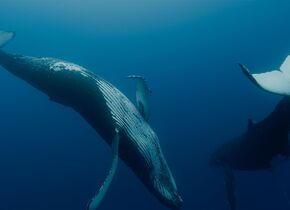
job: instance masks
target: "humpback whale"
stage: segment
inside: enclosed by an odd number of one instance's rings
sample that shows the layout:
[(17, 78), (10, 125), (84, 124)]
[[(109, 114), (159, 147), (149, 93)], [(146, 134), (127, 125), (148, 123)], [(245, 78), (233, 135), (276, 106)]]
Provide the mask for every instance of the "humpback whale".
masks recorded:
[(287, 158), (289, 157), (290, 153), (288, 138), (288, 136), (290, 125), (290, 97), (284, 97), (278, 104), (272, 113), (263, 120), (259, 122), (255, 123), (251, 120), (248, 121), (248, 127), (245, 133), (219, 146), (212, 156), (210, 162), (212, 166), (222, 167), (224, 169), (225, 181), (225, 185), (227, 193), (228, 202), (231, 210), (236, 210), (235, 185), (234, 170), (250, 171), (267, 170), (272, 168), (272, 161), (276, 158), (281, 156)]
[[(88, 204), (87, 209), (92, 210), (96, 209), (106, 192), (111, 182), (117, 167), (118, 160), (118, 156), (126, 163), (151, 193), (161, 201), (165, 205), (171, 209), (180, 209), (182, 205), (182, 200), (179, 194), (172, 174), (165, 159), (161, 149), (158, 137), (148, 123), (147, 114), (148, 109), (146, 103), (147, 99), (142, 96), (149, 93), (137, 93), (147, 89), (141, 85), (136, 94), (141, 97), (138, 107), (143, 107), (141, 113), (126, 96), (114, 86), (110, 83), (94, 73), (76, 64), (55, 58), (45, 57), (34, 57), (8, 53), (0, 50), (0, 65), (17, 77), (25, 81), (48, 96), (50, 100), (69, 107), (79, 113), (100, 135), (112, 147), (113, 155), (112, 167), (103, 185), (98, 192)], [(0, 49), (16, 35), (12, 32), (0, 31)]]

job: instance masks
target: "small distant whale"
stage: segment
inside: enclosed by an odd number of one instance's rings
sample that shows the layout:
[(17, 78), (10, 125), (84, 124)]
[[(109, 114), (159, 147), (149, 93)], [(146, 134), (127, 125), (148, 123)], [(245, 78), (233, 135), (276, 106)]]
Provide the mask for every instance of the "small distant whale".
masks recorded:
[[(182, 205), (182, 200), (179, 194), (173, 177), (161, 150), (160, 144), (157, 136), (148, 123), (148, 112), (147, 99), (143, 97), (148, 95), (148, 93), (137, 92), (147, 90), (139, 77), (133, 77), (140, 83), (136, 94), (139, 98), (140, 105), (142, 112), (137, 109), (124, 94), (111, 84), (97, 75), (78, 65), (58, 59), (45, 57), (33, 57), (7, 53), (0, 50), (0, 65), (16, 76), (24, 80), (37, 89), (48, 95), (50, 100), (66, 106), (70, 107), (76, 111), (93, 127), (112, 148), (114, 158), (111, 169), (106, 180), (100, 190), (88, 204), (87, 209), (92, 210), (97, 208), (107, 190), (116, 171), (119, 155), (129, 167), (130, 167), (148, 189), (153, 194), (164, 204), (171, 209), (180, 209)], [(2, 47), (16, 35), (12, 32), (0, 31), (0, 48)]]
[(247, 130), (242, 135), (227, 142), (218, 147), (211, 157), (210, 164), (214, 166), (222, 167), (224, 169), (225, 179), (225, 185), (227, 193), (229, 205), (231, 210), (236, 210), (235, 187), (235, 179), (233, 170), (251, 171), (266, 170), (271, 169), (273, 159), (280, 156), (288, 158), (290, 154), (288, 136), (290, 125), (290, 97), (284, 97), (278, 104), (273, 112), (265, 119), (255, 124), (252, 120), (249, 120)]
[(289, 153), (288, 135), (290, 126), (290, 97), (284, 97), (278, 104), (272, 113), (262, 121), (255, 123), (251, 120), (249, 120), (247, 130), (242, 135), (223, 144), (216, 150), (212, 157), (211, 161), (214, 165), (221, 166), (225, 165), (233, 169), (249, 171), (263, 170), (271, 168), (271, 162), (274, 157), (280, 155), (288, 157)]
[(251, 171), (272, 169), (272, 160), (279, 156), (288, 158), (290, 154), (288, 135), (290, 127), (290, 96), (290, 70), (290, 56), (288, 56), (280, 67), (280, 70), (274, 70), (269, 72), (257, 74), (251, 74), (245, 65), (239, 64), (243, 72), (251, 82), (260, 88), (268, 92), (285, 96), (278, 104), (273, 112), (265, 119), (258, 123), (254, 123), (251, 119), (248, 123), (248, 128), (246, 132), (237, 138), (225, 143), (218, 148), (211, 157), (210, 164), (214, 166), (221, 166), (224, 170), (226, 191), (227, 191), (228, 202), (231, 210), (236, 210), (235, 185), (235, 179), (233, 170), (240, 170)]

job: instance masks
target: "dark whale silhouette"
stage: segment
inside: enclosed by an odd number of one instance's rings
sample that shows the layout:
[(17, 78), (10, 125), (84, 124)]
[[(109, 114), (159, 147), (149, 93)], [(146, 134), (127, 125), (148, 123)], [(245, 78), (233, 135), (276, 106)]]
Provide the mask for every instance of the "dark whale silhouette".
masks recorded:
[(210, 164), (214, 166), (222, 167), (224, 169), (226, 189), (230, 208), (232, 210), (236, 210), (235, 187), (235, 180), (233, 170), (254, 171), (271, 169), (272, 165), (272, 161), (275, 157), (282, 156), (288, 158), (289, 154), (289, 147), (288, 136), (290, 124), (290, 97), (284, 97), (278, 104), (272, 113), (263, 120), (255, 124), (252, 120), (249, 120), (247, 130), (242, 135), (227, 142), (218, 147), (211, 157)]
[[(290, 90), (290, 57), (288, 55), (278, 70), (274, 70), (262, 73), (258, 73), (252, 74), (246, 66), (242, 64), (238, 64), (245, 76), (256, 86), (268, 92), (280, 95), (285, 96), (279, 103), (273, 112), (264, 120), (254, 125), (253, 120), (249, 120), (247, 131), (239, 137), (225, 143), (219, 147), (212, 156), (210, 161), (211, 165), (223, 167), (225, 178), (225, 185), (227, 193), (228, 201), (231, 210), (236, 210), (235, 185), (235, 179), (233, 169), (250, 171), (272, 169), (272, 161), (275, 157), (280, 156), (288, 158), (289, 156), (289, 145), (288, 140), (290, 108), (289, 102)], [(284, 192), (288, 204), (289, 206), (289, 196)]]
[(247, 131), (240, 136), (225, 143), (219, 147), (212, 157), (213, 164), (223, 166), (224, 163), (231, 168), (239, 170), (262, 170), (271, 168), (271, 162), (273, 158), (278, 155), (287, 156), (289, 152), (288, 135), (290, 123), (290, 97), (284, 97), (278, 104), (272, 113), (265, 119), (255, 124), (252, 120), (249, 120)]
[[(173, 177), (161, 150), (158, 137), (147, 122), (136, 108), (124, 94), (111, 84), (97, 75), (78, 65), (58, 59), (43, 57), (34, 57), (12, 54), (0, 51), (0, 65), (16, 76), (24, 80), (34, 87), (48, 95), (51, 100), (63, 105), (70, 107), (76, 111), (96, 130), (109, 145), (114, 145), (113, 139), (120, 143), (114, 146), (119, 145), (119, 155), (123, 160), (132, 170), (149, 190), (152, 193), (164, 204), (171, 209), (180, 209), (182, 205), (182, 200), (179, 194)], [(0, 47), (4, 46), (6, 43), (14, 37), (14, 33), (10, 32), (0, 31)], [(98, 198), (93, 200), (88, 204), (88, 209), (95, 209), (97, 206), (96, 201)], [(114, 152), (114, 158), (118, 151), (115, 147)], [(116, 165), (116, 160), (112, 165)]]

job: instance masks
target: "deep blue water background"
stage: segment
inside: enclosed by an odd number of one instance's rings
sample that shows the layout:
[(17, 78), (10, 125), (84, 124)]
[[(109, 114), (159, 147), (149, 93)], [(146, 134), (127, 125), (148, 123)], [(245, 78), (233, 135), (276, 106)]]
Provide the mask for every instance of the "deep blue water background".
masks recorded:
[[(98, 0), (47, 1), (27, 0), (0, 0), (0, 27), (4, 30), (12, 30), (18, 32), (15, 40), (5, 47), (6, 51), (35, 56), (51, 56), (75, 62), (93, 71), (113, 83), (134, 101), (134, 84), (124, 77), (130, 74), (140, 74), (146, 76), (153, 91), (151, 104), (152, 110), (151, 124), (159, 136), (162, 147), (183, 197), (185, 210), (220, 210), (227, 208), (221, 171), (208, 167), (208, 160), (211, 153), (219, 144), (243, 132), (247, 128), (247, 119), (261, 120), (273, 109), (280, 97), (266, 93), (253, 86), (242, 74), (236, 63), (242, 62), (256, 72), (278, 68), (284, 59), (290, 52), (290, 2), (286, 0), (275, 1), (241, 0), (195, 0), (166, 1), (162, 0)], [(0, 126), (0, 209), (59, 210), (76, 210), (85, 209), (86, 204), (103, 180), (110, 166), (111, 160), (110, 149), (89, 125), (75, 112), (58, 104), (48, 101), (47, 97), (0, 67)], [(269, 172), (237, 172), (237, 193), (239, 210), (253, 210), (289, 209), (281, 188), (290, 193), (290, 162), (286, 163), (277, 170), (276, 176)], [(160, 210), (167, 209), (155, 199), (122, 162), (111, 187), (100, 208), (109, 210), (116, 209)]]

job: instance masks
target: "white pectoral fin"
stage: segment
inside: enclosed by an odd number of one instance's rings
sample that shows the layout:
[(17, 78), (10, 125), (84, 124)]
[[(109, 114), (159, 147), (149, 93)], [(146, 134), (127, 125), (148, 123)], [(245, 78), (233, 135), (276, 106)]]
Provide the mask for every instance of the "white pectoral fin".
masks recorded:
[(116, 131), (116, 134), (112, 142), (112, 147), (113, 159), (112, 163), (111, 168), (103, 184), (95, 195), (88, 204), (87, 206), (87, 210), (96, 210), (99, 206), (101, 202), (106, 194), (109, 188), (114, 176), (115, 175), (118, 164), (119, 142), (120, 140), (119, 131)]
[[(243, 65), (239, 64), (243, 72), (254, 84), (267, 91), (276, 94), (289, 96), (290, 94), (290, 70), (288, 71), (283, 71), (275, 70), (263, 73), (257, 74), (251, 74), (249, 70)], [(284, 70), (289, 64), (287, 62), (287, 66), (285, 63), (285, 67)], [(283, 67), (284, 63), (282, 66)]]
[(151, 91), (147, 83), (147, 82), (143, 76), (131, 75), (127, 77), (135, 80), (136, 80), (136, 95), (137, 107), (139, 111), (143, 118), (147, 121), (149, 120), (150, 109), (149, 104), (149, 99), (151, 92)]
[(233, 171), (230, 167), (226, 166), (224, 166), (225, 185), (227, 196), (228, 202), (230, 209), (231, 210), (236, 210), (236, 205), (235, 188), (235, 179)]
[(0, 31), (0, 48), (4, 47), (8, 42), (14, 38), (15, 34), (14, 32)]

